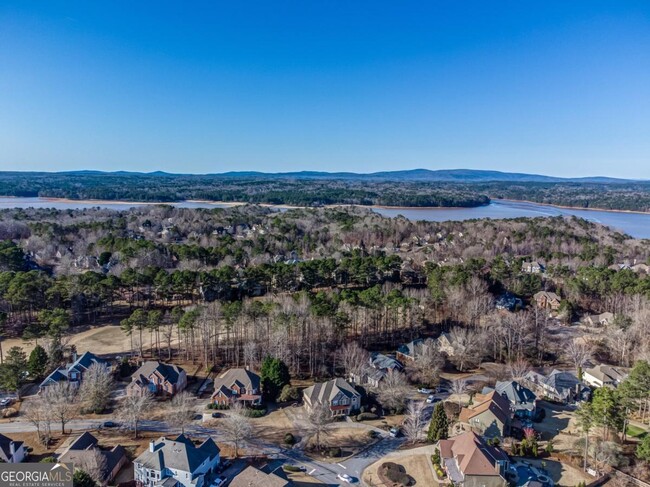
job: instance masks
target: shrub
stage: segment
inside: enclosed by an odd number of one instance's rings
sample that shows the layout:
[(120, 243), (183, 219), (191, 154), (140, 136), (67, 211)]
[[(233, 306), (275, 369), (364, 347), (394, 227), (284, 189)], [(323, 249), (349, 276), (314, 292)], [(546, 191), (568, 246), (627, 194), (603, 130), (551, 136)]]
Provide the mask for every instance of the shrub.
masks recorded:
[(286, 445), (294, 445), (296, 442), (296, 440), (293, 434), (291, 433), (286, 433), (283, 440)]
[(365, 413), (361, 413), (356, 416), (356, 420), (359, 421), (364, 421), (375, 420), (379, 418), (378, 415), (372, 413), (366, 412)]
[(297, 401), (300, 399), (300, 394), (297, 388), (290, 385), (286, 384), (282, 389), (278, 399), (280, 402), (284, 402)]
[(329, 457), (339, 457), (342, 455), (342, 451), (340, 447), (332, 447), (334, 448), (330, 448), (327, 453)]
[(266, 408), (262, 408), (264, 409), (245, 409), (244, 411), (244, 415), (250, 418), (259, 418), (265, 415), (267, 411)]
[(301, 472), (301, 470), (299, 467), (292, 465), (285, 465), (287, 464), (283, 465), (283, 470), (287, 471), (288, 472)]
[(1, 414), (3, 418), (8, 418), (16, 416), (18, 413), (18, 411), (16, 409), (12, 408), (6, 408), (2, 410)]
[(379, 435), (379, 433), (377, 431), (373, 430), (369, 430), (368, 432), (368, 436), (373, 439), (377, 438)]
[(410, 477), (406, 473), (405, 468), (401, 465), (391, 462), (385, 462), (380, 467), (378, 471), (379, 475), (383, 482), (399, 486), (408, 486), (411, 482)]

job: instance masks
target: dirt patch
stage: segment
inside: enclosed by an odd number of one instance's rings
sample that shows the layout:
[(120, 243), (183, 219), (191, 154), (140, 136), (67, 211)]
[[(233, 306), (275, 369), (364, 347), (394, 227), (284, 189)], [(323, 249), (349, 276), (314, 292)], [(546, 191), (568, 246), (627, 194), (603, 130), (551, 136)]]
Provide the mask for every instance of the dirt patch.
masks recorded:
[(30, 447), (32, 449), (27, 460), (29, 462), (37, 462), (46, 457), (54, 455), (56, 450), (66, 438), (56, 434), (52, 439), (52, 441), (48, 448), (45, 447), (39, 439), (37, 433), (35, 432), (15, 432), (9, 433), (6, 435), (14, 441), (23, 441), (26, 447)]
[(321, 443), (324, 453), (328, 449), (337, 448), (341, 448), (341, 455), (334, 457), (324, 456), (318, 455), (315, 449), (315, 436), (310, 437), (306, 443), (306, 449), (313, 452), (312, 456), (324, 462), (337, 463), (343, 459), (354, 455), (379, 440), (370, 437), (365, 429), (347, 427), (343, 426), (341, 427), (329, 429), (325, 435), (321, 435)]
[(285, 434), (292, 433), (295, 437), (300, 435), (294, 423), (288, 419), (285, 409), (277, 409), (260, 418), (251, 419), (255, 431), (256, 437), (279, 445), (283, 445)]
[(309, 487), (315, 485), (323, 485), (323, 483), (307, 474), (303, 472), (299, 472), (297, 473), (287, 473), (287, 477), (292, 483), (293, 487)]

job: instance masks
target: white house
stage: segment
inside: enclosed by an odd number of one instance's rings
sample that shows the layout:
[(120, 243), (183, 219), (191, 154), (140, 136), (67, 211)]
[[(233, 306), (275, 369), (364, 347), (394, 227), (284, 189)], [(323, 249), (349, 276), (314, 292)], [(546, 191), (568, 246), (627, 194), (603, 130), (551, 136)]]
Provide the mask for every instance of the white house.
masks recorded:
[(164, 437), (151, 441), (148, 449), (134, 460), (134, 477), (138, 487), (206, 487), (206, 477), (215, 471), (220, 462), (220, 450), (210, 437), (197, 447), (186, 435), (180, 435), (176, 438), (171, 440)]
[(588, 368), (583, 371), (583, 382), (593, 387), (597, 387), (598, 388), (607, 386), (610, 387), (617, 387), (628, 375), (620, 369), (608, 365), (600, 364), (594, 367)]

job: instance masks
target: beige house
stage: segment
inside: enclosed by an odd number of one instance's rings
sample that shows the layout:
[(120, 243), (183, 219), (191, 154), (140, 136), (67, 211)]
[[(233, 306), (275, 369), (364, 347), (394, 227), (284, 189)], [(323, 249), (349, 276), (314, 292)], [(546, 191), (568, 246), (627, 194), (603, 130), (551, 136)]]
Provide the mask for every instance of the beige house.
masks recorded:
[(336, 378), (327, 382), (321, 383), (317, 383), (303, 391), (303, 395), (305, 408), (309, 411), (317, 404), (326, 404), (329, 408), (332, 415), (337, 416), (349, 415), (353, 411), (360, 409), (361, 394), (345, 380), (340, 378)]
[(459, 416), (459, 422), (467, 427), (472, 431), (486, 437), (504, 437), (508, 436), (510, 432), (512, 413), (511, 413), (509, 401), (495, 391), (493, 391), (486, 395), (477, 395), (475, 399), (479, 403), (471, 407), (467, 407), (462, 409)]
[(446, 440), (439, 440), (438, 449), (440, 453), (441, 465), (454, 485), (464, 487), (508, 487), (508, 482), (504, 477), (509, 465), (509, 457), (497, 447), (489, 445), (473, 432), (467, 432)]
[(162, 363), (157, 361), (147, 361), (133, 374), (131, 383), (127, 386), (126, 391), (127, 395), (144, 395), (148, 393), (155, 395), (172, 396), (184, 390), (187, 384), (187, 378), (186, 373), (182, 368), (175, 365)]
[(594, 367), (586, 368), (583, 372), (583, 382), (590, 386), (599, 388), (602, 387), (610, 387), (615, 388), (628, 376), (622, 369), (603, 364), (599, 364)]
[(589, 315), (584, 318), (584, 322), (588, 325), (593, 326), (606, 326), (612, 324), (614, 320), (614, 314), (610, 312), (604, 312), (604, 313), (592, 315)]

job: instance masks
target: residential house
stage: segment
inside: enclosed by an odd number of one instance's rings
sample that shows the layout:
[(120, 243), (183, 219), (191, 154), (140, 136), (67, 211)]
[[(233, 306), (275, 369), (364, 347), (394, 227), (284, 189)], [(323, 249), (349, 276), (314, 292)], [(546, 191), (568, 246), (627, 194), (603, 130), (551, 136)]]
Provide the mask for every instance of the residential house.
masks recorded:
[(427, 353), (431, 349), (437, 352), (445, 353), (449, 356), (453, 356), (454, 352), (453, 339), (449, 333), (443, 332), (437, 339), (417, 339), (410, 342), (399, 347), (396, 352), (397, 360), (403, 362), (415, 360), (422, 354)]
[(583, 373), (583, 381), (590, 386), (599, 388), (602, 387), (610, 387), (615, 388), (628, 376), (625, 372), (619, 368), (603, 364), (600, 364), (593, 367), (585, 369)]
[(593, 326), (606, 326), (612, 324), (614, 320), (614, 314), (610, 312), (604, 312), (604, 313), (592, 315), (588, 315), (584, 318), (584, 322), (588, 325)]
[(545, 266), (542, 264), (538, 262), (523, 262), (521, 268), (522, 272), (529, 273), (540, 274), (545, 272)]
[(23, 441), (15, 441), (4, 435), (0, 434), (0, 463), (21, 463), (27, 456), (27, 451)]
[(249, 370), (242, 368), (233, 368), (228, 370), (215, 379), (214, 384), (214, 392), (212, 396), (212, 402), (223, 406), (227, 405), (231, 405), (236, 402), (240, 402), (245, 405), (257, 405), (261, 403), (260, 376)]
[(157, 361), (146, 361), (131, 377), (131, 382), (126, 388), (127, 395), (143, 395), (148, 393), (156, 395), (161, 395), (172, 396), (184, 390), (187, 384), (187, 378), (186, 373), (182, 368), (175, 365), (162, 363)]
[(486, 437), (505, 437), (510, 434), (511, 420), (510, 403), (495, 390), (484, 396), (478, 394), (475, 398), (478, 403), (470, 407), (463, 408), (460, 413), (459, 418), (460, 423), (467, 426), (473, 431)]
[(555, 311), (559, 310), (561, 303), (561, 298), (556, 293), (545, 291), (540, 291), (533, 296), (535, 302), (538, 307), (550, 310), (551, 311)]
[(197, 447), (186, 435), (180, 435), (174, 439), (168, 439), (164, 437), (151, 441), (147, 450), (134, 460), (134, 474), (137, 487), (200, 487), (209, 486), (211, 474), (215, 473), (220, 462), (220, 449), (210, 437)]
[(358, 410), (361, 404), (361, 395), (353, 386), (343, 379), (338, 378), (322, 383), (317, 383), (303, 391), (303, 395), (305, 406), (308, 411), (312, 409), (317, 404), (326, 404), (329, 408), (333, 416), (348, 415), (353, 411)]
[(440, 440), (437, 446), (440, 454), (441, 464), (451, 482), (455, 485), (461, 487), (508, 487), (508, 481), (504, 478), (509, 466), (509, 457), (498, 447), (488, 445), (482, 438), (470, 431), (446, 440)]
[(396, 359), (390, 356), (376, 352), (372, 352), (370, 356), (369, 362), (360, 372), (350, 374), (350, 379), (353, 383), (364, 386), (378, 387), (380, 383), (390, 371), (394, 371), (399, 372), (403, 371), (403, 365)]
[(549, 375), (545, 375), (532, 371), (528, 372), (524, 378), (524, 382), (526, 386), (531, 388), (539, 397), (546, 397), (552, 400), (564, 403), (569, 403), (587, 400), (590, 396), (591, 390), (573, 374), (567, 371), (553, 370)]
[(267, 473), (252, 466), (248, 466), (243, 470), (232, 478), (229, 487), (286, 487), (292, 484), (288, 481), (273, 472)]
[(79, 357), (75, 352), (72, 356), (72, 362), (56, 369), (43, 380), (39, 387), (39, 392), (44, 390), (48, 386), (61, 382), (68, 382), (77, 388), (82, 381), (84, 373), (94, 364), (98, 364), (104, 367), (108, 370), (110, 366), (109, 362), (87, 351)]
[(91, 471), (96, 472), (101, 469), (101, 478), (100, 482), (102, 487), (107, 485), (112, 482), (122, 468), (128, 461), (125, 450), (122, 446), (118, 445), (109, 450), (99, 449), (98, 440), (90, 432), (85, 432), (74, 440), (64, 452), (59, 455), (58, 460), (61, 463), (72, 463), (76, 466), (87, 471)]
[(523, 308), (523, 301), (519, 298), (513, 295), (512, 293), (506, 292), (497, 297), (495, 301), (495, 305), (496, 309), (502, 310), (513, 311), (519, 308)]
[(508, 401), (511, 411), (515, 417), (523, 419), (531, 419), (537, 416), (537, 398), (533, 392), (516, 381), (505, 381), (497, 382), (494, 390), (502, 397)]

